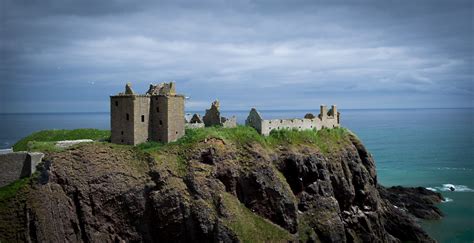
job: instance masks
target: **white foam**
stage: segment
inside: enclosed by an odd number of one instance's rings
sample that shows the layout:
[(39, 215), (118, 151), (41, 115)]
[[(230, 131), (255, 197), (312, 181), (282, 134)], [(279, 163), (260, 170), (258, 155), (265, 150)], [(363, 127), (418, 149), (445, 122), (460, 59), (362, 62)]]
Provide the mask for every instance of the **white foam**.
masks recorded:
[(444, 203), (451, 202), (454, 200), (446, 197), (442, 202)]
[[(434, 187), (437, 189), (441, 191), (445, 191), (462, 192), (474, 192), (474, 190), (464, 185), (445, 184), (444, 184), (443, 183), (442, 187)], [(452, 190), (453, 189), (455, 190)]]
[(426, 189), (431, 191), (436, 192), (437, 190), (437, 189), (430, 187), (426, 187)]
[(436, 169), (441, 170), (457, 170), (468, 171), (472, 171), (472, 169), (470, 168), (465, 168), (449, 167), (439, 167)]

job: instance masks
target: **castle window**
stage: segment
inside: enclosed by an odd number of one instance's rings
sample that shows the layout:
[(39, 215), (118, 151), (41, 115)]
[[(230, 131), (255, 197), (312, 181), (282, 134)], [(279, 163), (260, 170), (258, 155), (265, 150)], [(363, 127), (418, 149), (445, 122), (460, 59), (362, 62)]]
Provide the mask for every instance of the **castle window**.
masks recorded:
[(178, 131), (176, 131), (176, 134), (178, 134)]
[(115, 106), (118, 106), (118, 101), (115, 101)]
[(122, 138), (121, 142), (123, 143), (124, 141)]
[(141, 121), (144, 122), (145, 120), (145, 116), (143, 114), (141, 117)]
[(163, 125), (163, 123), (161, 119), (159, 122), (160, 125)]
[(284, 120), (280, 120), (280, 123), (284, 122), (282, 121)]
[(124, 131), (121, 131), (121, 135), (125, 134), (124, 133)]
[(156, 111), (159, 112), (159, 107), (158, 108), (157, 106)]
[(126, 117), (127, 122), (129, 119), (129, 114), (127, 112)]

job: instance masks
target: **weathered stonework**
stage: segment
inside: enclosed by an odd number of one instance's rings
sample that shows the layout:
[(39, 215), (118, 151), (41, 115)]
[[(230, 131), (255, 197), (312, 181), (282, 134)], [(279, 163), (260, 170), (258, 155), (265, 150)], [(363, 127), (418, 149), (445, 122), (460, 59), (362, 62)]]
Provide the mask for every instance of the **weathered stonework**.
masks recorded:
[(186, 128), (191, 129), (201, 128), (205, 127), (204, 123), (202, 119), (199, 114), (195, 113), (189, 121), (185, 125)]
[(111, 139), (112, 143), (134, 145), (148, 141), (167, 142), (175, 141), (184, 135), (184, 96), (176, 94), (174, 82), (151, 85), (148, 91), (145, 95), (134, 94), (130, 84), (126, 85), (125, 92), (115, 96), (111, 96)]
[(219, 100), (215, 100), (211, 105), (210, 109), (207, 109), (204, 117), (203, 118), (204, 123), (206, 127), (217, 126), (222, 126), (228, 128), (236, 127), (237, 126), (236, 117), (234, 116), (230, 118), (226, 118), (221, 116), (219, 108), (220, 108)]
[(41, 162), (44, 155), (43, 153), (33, 152), (13, 152), (11, 153), (0, 154), (0, 187), (5, 186), (21, 178), (27, 177), (32, 175), (36, 170), (36, 166)]
[[(340, 118), (340, 113), (337, 112), (337, 108), (334, 104), (328, 113), (326, 106), (322, 105), (320, 108), (320, 113), (317, 117), (313, 118), (293, 119), (280, 119), (264, 120), (259, 112), (254, 108), (252, 108), (246, 120), (246, 125), (254, 128), (261, 134), (266, 136), (269, 135), (272, 130), (286, 129), (290, 129), (305, 130), (312, 129), (319, 130), (323, 128), (332, 128), (339, 127), (340, 123), (339, 116)], [(308, 115), (304, 117), (312, 117)]]

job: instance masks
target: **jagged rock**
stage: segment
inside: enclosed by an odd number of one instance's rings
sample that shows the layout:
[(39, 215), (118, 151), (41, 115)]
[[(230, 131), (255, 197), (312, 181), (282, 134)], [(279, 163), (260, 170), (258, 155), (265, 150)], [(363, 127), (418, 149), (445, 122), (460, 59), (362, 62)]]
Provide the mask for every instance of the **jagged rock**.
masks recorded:
[(440, 209), (435, 206), (437, 204), (443, 201), (444, 199), (440, 193), (434, 192), (422, 187), (408, 188), (397, 186), (386, 188), (379, 186), (379, 191), (382, 197), (398, 208), (407, 211), (411, 214), (418, 218), (425, 219), (439, 219), (443, 217), (443, 214)]
[(262, 219), (259, 223), (276, 230), (286, 232), (286, 237), (274, 241), (341, 242), (398, 242), (402, 241), (429, 242), (433, 241), (421, 228), (413, 216), (428, 218), (439, 212), (433, 205), (441, 200), (440, 195), (418, 188), (384, 188), (377, 183), (375, 164), (371, 156), (359, 140), (352, 135), (340, 143), (340, 147), (330, 152), (322, 152), (315, 146), (291, 145), (274, 148), (265, 148), (258, 144), (236, 145), (217, 138), (209, 138), (185, 148), (178, 153), (154, 157), (132, 148), (116, 147), (103, 144), (82, 144), (66, 151), (47, 153), (45, 159), (46, 163), (40, 169), (40, 176), (25, 187), (21, 193), (4, 203), (0, 211), (0, 241), (95, 242), (128, 241), (143, 242), (237, 242), (241, 240), (239, 229), (253, 222), (239, 222), (235, 220), (252, 220), (240, 214), (246, 213)]

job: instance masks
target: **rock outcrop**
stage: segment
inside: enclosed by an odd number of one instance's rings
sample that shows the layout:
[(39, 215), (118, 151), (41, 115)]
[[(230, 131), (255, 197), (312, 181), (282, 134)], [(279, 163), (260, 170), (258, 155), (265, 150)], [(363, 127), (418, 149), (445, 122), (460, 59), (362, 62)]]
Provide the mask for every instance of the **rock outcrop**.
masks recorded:
[(403, 241), (426, 242), (433, 241), (419, 226), (414, 216), (422, 218), (438, 218), (442, 215), (434, 205), (442, 199), (439, 194), (422, 189), (386, 188), (378, 185), (374, 160), (357, 138), (349, 133), (329, 149), (323, 149), (313, 144), (288, 144), (284, 146), (267, 147), (257, 143), (238, 143), (217, 138), (207, 138), (188, 145), (170, 145), (165, 148), (147, 153), (131, 147), (102, 144), (84, 144), (62, 152), (48, 153), (40, 173), (13, 197), (0, 199), (0, 241), (77, 242), (119, 242), (124, 241), (159, 242), (163, 241), (186, 242), (292, 241), (315, 242), (399, 242)]

